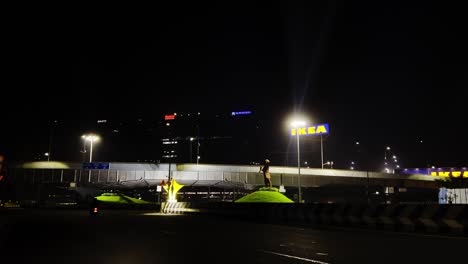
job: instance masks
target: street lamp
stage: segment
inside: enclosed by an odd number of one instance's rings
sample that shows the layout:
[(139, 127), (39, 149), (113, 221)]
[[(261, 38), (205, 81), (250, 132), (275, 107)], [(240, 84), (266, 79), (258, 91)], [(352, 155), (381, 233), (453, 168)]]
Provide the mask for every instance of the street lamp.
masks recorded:
[(91, 134), (89, 135), (83, 135), (82, 137), (85, 141), (89, 141), (90, 143), (90, 156), (89, 161), (91, 164), (92, 160), (93, 146), (93, 143), (98, 141), (100, 140), (99, 136)]
[(298, 195), (299, 203), (303, 202), (302, 201), (302, 197), (300, 179), (300, 143), (299, 134), (298, 128), (303, 127), (306, 125), (306, 122), (302, 120), (295, 120), (291, 123), (291, 127), (296, 128), (297, 144), (297, 154), (298, 174)]
[(333, 168), (333, 161), (327, 161), (326, 163), (322, 163), (322, 169), (324, 165), (330, 165), (331, 169)]
[(82, 135), (81, 137), (83, 141), (83, 150), (80, 151), (81, 154), (82, 152), (82, 162), (84, 163), (86, 160), (86, 135)]
[(189, 155), (190, 155), (189, 160), (190, 164), (192, 161), (192, 142), (195, 138), (194, 137), (190, 137), (189, 140)]

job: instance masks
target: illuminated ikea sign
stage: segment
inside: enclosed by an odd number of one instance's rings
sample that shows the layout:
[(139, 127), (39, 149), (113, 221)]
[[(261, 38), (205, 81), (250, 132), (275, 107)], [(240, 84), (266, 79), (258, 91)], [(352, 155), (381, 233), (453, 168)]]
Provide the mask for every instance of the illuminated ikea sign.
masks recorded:
[(329, 134), (329, 124), (320, 124), (318, 125), (311, 126), (307, 127), (297, 128), (292, 128), (291, 131), (291, 136), (302, 135), (322, 135)]
[(449, 168), (451, 169), (443, 168), (439, 168), (437, 169), (431, 169), (430, 171), (430, 175), (434, 176), (445, 177), (459, 177), (468, 178), (468, 172), (467, 168)]
[(431, 172), (432, 177), (433, 176), (446, 177), (459, 177), (468, 178), (468, 171), (463, 171), (465, 172), (459, 171), (453, 171), (451, 172)]
[(252, 111), (242, 111), (238, 112), (232, 112), (231, 114), (232, 116), (243, 115), (248, 115), (252, 114)]
[(411, 168), (407, 168), (398, 170), (397, 169), (398, 173), (407, 174), (422, 174), (434, 176), (445, 177), (451, 177), (458, 178), (456, 177), (468, 178), (468, 168), (464, 167), (462, 168)]

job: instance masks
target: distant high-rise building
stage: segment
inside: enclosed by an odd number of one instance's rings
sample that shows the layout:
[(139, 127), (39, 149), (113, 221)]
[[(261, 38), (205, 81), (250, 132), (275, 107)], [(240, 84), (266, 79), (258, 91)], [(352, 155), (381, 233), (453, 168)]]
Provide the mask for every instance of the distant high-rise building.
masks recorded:
[(240, 112), (234, 112), (218, 114), (214, 113), (173, 113), (164, 115), (159, 127), (161, 142), (161, 160), (164, 162), (174, 162), (179, 163), (183, 162), (192, 163), (196, 163), (198, 158), (199, 163), (216, 163), (245, 164), (258, 159), (259, 143), (259, 138), (261, 134), (258, 130), (258, 121), (255, 115), (250, 111), (242, 111)]

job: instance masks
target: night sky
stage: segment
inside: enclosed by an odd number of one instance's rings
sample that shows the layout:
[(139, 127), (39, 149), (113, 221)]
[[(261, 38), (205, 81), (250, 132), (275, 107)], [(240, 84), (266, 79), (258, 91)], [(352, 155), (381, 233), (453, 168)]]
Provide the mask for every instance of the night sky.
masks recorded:
[[(12, 8), (6, 28), (3, 53), (2, 118), (0, 150), (13, 160), (30, 160), (47, 150), (49, 127), (53, 120), (73, 125), (74, 133), (57, 132), (67, 144), (55, 147), (62, 156), (56, 159), (71, 160), (78, 158), (79, 152), (65, 149), (79, 147), (79, 137), (96, 119), (129, 120), (140, 118), (158, 120), (162, 113), (187, 111), (226, 112), (250, 109), (263, 118), (267, 131), (264, 136), (268, 143), (262, 150), (265, 156), (292, 150), (293, 143), (284, 127), (284, 119), (294, 111), (305, 112), (312, 123), (329, 123), (332, 131), (325, 144), (326, 160), (334, 160), (337, 168), (347, 168), (349, 160), (357, 160), (355, 142), (359, 141), (363, 169), (378, 169), (383, 161), (385, 146), (390, 146), (403, 167), (446, 166), (468, 166), (467, 112), (467, 37), (463, 9), (454, 5), (447, 6), (390, 2), (385, 3), (337, 1), (304, 1), (226, 2), (213, 4), (181, 3), (147, 6), (92, 6)], [(317, 168), (317, 142), (305, 142), (304, 151), (311, 154)]]

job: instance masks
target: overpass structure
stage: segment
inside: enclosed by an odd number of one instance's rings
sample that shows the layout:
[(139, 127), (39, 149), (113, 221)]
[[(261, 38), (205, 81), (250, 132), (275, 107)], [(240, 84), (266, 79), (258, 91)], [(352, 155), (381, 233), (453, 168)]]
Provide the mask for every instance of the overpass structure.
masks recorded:
[[(14, 178), (16, 183), (35, 184), (62, 184), (76, 186), (91, 186), (101, 188), (132, 188), (153, 187), (168, 179), (169, 174), (180, 183), (191, 187), (206, 186), (214, 186), (227, 189), (231, 188), (248, 190), (252, 190), (260, 186), (264, 185), (263, 176), (259, 171), (259, 166), (203, 164), (186, 164), (122, 163), (110, 162), (105, 169), (85, 169), (82, 163), (58, 162), (32, 162), (13, 165), (9, 170), (9, 178)], [(301, 168), (300, 173), (300, 179), (301, 187), (320, 187), (329, 185), (372, 186), (408, 188), (423, 188), (434, 189), (439, 187), (436, 180), (444, 179), (441, 177), (421, 174), (394, 174), (375, 172), (348, 170)], [(292, 167), (270, 166), (273, 186), (298, 187), (298, 167)]]

